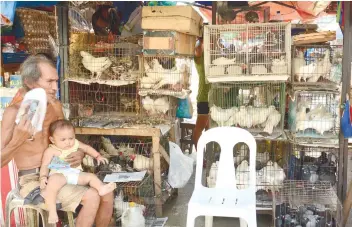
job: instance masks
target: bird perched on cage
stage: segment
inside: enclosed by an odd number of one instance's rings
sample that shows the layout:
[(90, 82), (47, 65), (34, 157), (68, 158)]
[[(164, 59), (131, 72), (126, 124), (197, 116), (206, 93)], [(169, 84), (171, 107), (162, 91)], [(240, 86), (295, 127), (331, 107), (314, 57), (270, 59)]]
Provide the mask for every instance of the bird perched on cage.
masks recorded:
[(119, 150), (114, 147), (109, 138), (106, 138), (102, 136), (101, 138), (102, 144), (102, 145), (104, 149), (108, 154), (118, 156), (119, 154)]
[(81, 117), (91, 117), (93, 115), (94, 111), (94, 105), (92, 104), (78, 104), (78, 116)]
[(251, 12), (247, 12), (245, 15), (245, 18), (248, 23), (255, 23), (259, 22), (259, 18), (258, 13), (257, 13), (253, 11), (249, 11)]
[(231, 116), (237, 111), (237, 107), (235, 107), (228, 109), (223, 109), (214, 105), (210, 108), (211, 118), (220, 126), (224, 125), (225, 122), (228, 121)]
[(100, 57), (96, 58), (89, 53), (84, 51), (80, 51), (80, 53), (82, 57), (82, 62), (83, 66), (87, 69), (92, 73), (91, 78), (92, 79), (94, 78), (95, 72), (96, 74), (96, 80), (99, 80), (103, 72), (104, 71), (110, 67), (112, 63), (108, 57)]
[(130, 155), (130, 158), (133, 162), (133, 168), (139, 171), (148, 170), (148, 172), (154, 171), (153, 170), (153, 158), (148, 158), (142, 155), (136, 154), (138, 155)]
[(269, 115), (264, 128), (263, 131), (264, 132), (268, 133), (270, 136), (272, 133), (274, 128), (280, 123), (281, 119), (281, 114), (276, 110), (272, 110)]

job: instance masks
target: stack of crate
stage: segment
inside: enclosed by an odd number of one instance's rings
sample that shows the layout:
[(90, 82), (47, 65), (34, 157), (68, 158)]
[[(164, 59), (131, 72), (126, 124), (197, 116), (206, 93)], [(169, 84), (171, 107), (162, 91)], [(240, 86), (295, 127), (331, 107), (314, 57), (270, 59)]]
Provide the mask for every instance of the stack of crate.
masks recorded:
[[(257, 152), (257, 206), (261, 209), (271, 209), (271, 196), (280, 189), (285, 179), (284, 166), (281, 160), (285, 153), (284, 144), (278, 141), (284, 138), (285, 93), (286, 81), (290, 78), (291, 60), (291, 23), (256, 23), (254, 24), (210, 25), (204, 27), (204, 54), (206, 79), (211, 85), (209, 100), (211, 127), (222, 126), (234, 126), (244, 128), (252, 133), (258, 141)], [(245, 144), (234, 148), (234, 162), (236, 169), (236, 178), (238, 187), (243, 188), (248, 184), (248, 180), (244, 179), (247, 171), (240, 167), (242, 162), (247, 162), (249, 151)], [(207, 157), (207, 165), (212, 165), (219, 157), (219, 146), (213, 145), (214, 152), (206, 152), (211, 155)], [(274, 163), (275, 168), (271, 168)]]
[[(142, 71), (139, 83), (140, 86), (139, 93), (142, 97), (142, 114), (146, 115), (151, 118), (156, 118), (160, 119), (165, 118), (172, 121), (176, 118), (177, 98), (184, 99), (190, 94), (190, 82), (192, 63), (197, 36), (201, 35), (202, 17), (190, 6), (152, 6), (150, 7), (143, 7), (142, 14), (142, 27), (144, 31), (143, 44)], [(154, 107), (158, 111), (152, 111)], [(151, 104), (153, 108), (150, 108)]]

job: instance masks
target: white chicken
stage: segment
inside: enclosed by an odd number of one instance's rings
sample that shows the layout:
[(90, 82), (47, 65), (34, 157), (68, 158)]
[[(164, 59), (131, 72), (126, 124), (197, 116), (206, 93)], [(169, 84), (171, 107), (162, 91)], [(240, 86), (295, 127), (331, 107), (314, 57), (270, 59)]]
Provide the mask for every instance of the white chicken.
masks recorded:
[[(292, 70), (293, 75), (297, 75), (296, 74), (301, 67), (306, 65), (304, 57), (304, 53), (301, 51), (299, 51), (297, 55), (297, 57), (293, 58), (292, 69)], [(300, 83), (300, 80), (299, 81)]]
[(253, 124), (252, 121), (252, 116), (249, 116), (247, 110), (245, 106), (241, 106), (239, 110), (238, 117), (238, 122), (241, 127), (250, 128), (251, 128)]
[(313, 63), (312, 63), (308, 65), (301, 66), (296, 73), (297, 79), (298, 77), (298, 82), (302, 81), (300, 80), (303, 79), (305, 81), (307, 81), (307, 78), (309, 78), (313, 76), (315, 74), (313, 74), (316, 69), (317, 65), (314, 61)]
[[(247, 108), (248, 113), (251, 117), (252, 115), (252, 122), (253, 126), (256, 126), (264, 124), (266, 122), (270, 112), (276, 109), (275, 108), (274, 106), (270, 106), (267, 108)], [(250, 110), (252, 111), (249, 111)]]
[(264, 180), (264, 184), (268, 185), (263, 189), (267, 191), (270, 189), (274, 188), (275, 191), (279, 191), (283, 184), (284, 179), (285, 181), (286, 176), (283, 169), (275, 162), (273, 164), (272, 161), (268, 161), (267, 165), (262, 169), (263, 176)]
[(232, 64), (236, 62), (236, 58), (230, 59), (224, 57), (220, 57), (212, 61), (212, 64), (215, 65), (227, 65)]
[(133, 159), (133, 168), (139, 171), (148, 170), (148, 171), (152, 171), (153, 169), (153, 158), (148, 158), (142, 155), (138, 155), (138, 154), (136, 155), (131, 155), (130, 157), (132, 161)]
[(279, 123), (281, 119), (281, 114), (276, 110), (272, 110), (274, 111), (271, 111), (266, 122), (265, 128), (262, 130), (270, 135), (272, 134), (273, 130)]
[(332, 65), (330, 61), (330, 51), (327, 49), (325, 52), (324, 58), (322, 59), (317, 62), (317, 66), (314, 72), (313, 71), (313, 76), (308, 79), (308, 82), (317, 82), (321, 76), (325, 77), (325, 78), (329, 75), (331, 68)]
[(209, 176), (207, 178), (207, 186), (210, 188), (214, 188), (216, 185), (217, 174), (218, 170), (218, 166), (219, 162), (217, 161), (213, 163), (212, 164), (209, 172)]
[(147, 113), (152, 115), (156, 113), (155, 112), (154, 100), (149, 97), (151, 96), (146, 96), (143, 100), (142, 98), (142, 103), (143, 107), (147, 112)]
[(114, 147), (109, 138), (106, 138), (102, 136), (101, 138), (102, 144), (103, 147), (106, 152), (111, 155), (119, 155), (119, 151)]
[(161, 97), (154, 100), (154, 108), (157, 113), (159, 113), (166, 114), (167, 112), (170, 108), (170, 103), (167, 97)]
[(250, 176), (249, 171), (249, 165), (247, 160), (243, 160), (240, 165), (236, 168), (236, 183), (237, 189), (244, 189), (248, 187), (249, 185)]
[(214, 105), (210, 108), (211, 114), (211, 118), (219, 125), (217, 126), (222, 126), (226, 123), (225, 122), (229, 120), (229, 118), (233, 115), (237, 108), (235, 107), (234, 107), (230, 109), (223, 109)]
[(82, 56), (82, 63), (84, 67), (90, 71), (91, 71), (92, 75), (91, 78), (93, 79), (96, 72), (96, 80), (99, 80), (101, 76), (103, 71), (104, 71), (110, 67), (112, 63), (110, 59), (107, 57), (102, 57), (96, 58), (87, 52), (83, 51), (80, 51), (80, 55)]
[(155, 76), (145, 76), (140, 79), (141, 88), (144, 88), (149, 89), (153, 87), (157, 83), (161, 80)]

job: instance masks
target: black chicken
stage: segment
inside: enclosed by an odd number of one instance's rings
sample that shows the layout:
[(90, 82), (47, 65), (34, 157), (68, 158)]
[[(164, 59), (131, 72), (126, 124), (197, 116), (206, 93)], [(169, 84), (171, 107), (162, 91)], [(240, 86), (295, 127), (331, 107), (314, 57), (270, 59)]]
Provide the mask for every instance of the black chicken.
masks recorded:
[(92, 23), (95, 34), (96, 35), (102, 36), (113, 35), (117, 35), (119, 34), (119, 30), (121, 19), (121, 17), (117, 11), (117, 9), (112, 6), (106, 5), (100, 5), (96, 11), (92, 16)]

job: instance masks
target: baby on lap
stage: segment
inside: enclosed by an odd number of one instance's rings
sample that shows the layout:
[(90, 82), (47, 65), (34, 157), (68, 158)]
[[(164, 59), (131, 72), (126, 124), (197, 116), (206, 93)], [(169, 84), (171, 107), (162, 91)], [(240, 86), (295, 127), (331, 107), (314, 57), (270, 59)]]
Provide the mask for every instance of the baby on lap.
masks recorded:
[(100, 196), (103, 196), (113, 191), (116, 187), (115, 183), (104, 184), (95, 174), (83, 172), (82, 166), (81, 165), (75, 168), (72, 168), (68, 166), (60, 166), (53, 168), (51, 166), (52, 161), (58, 159), (63, 161), (70, 154), (77, 151), (78, 147), (88, 155), (96, 159), (98, 163), (108, 163), (108, 160), (104, 158), (93, 148), (75, 139), (74, 127), (68, 120), (57, 120), (51, 124), (49, 130), (51, 143), (45, 151), (42, 159), (42, 163), (40, 171), (40, 184), (41, 190), (45, 189), (45, 202), (49, 212), (48, 222), (51, 224), (58, 222), (58, 217), (56, 209), (56, 197), (59, 191), (65, 184), (82, 185), (88, 185), (97, 190)]

